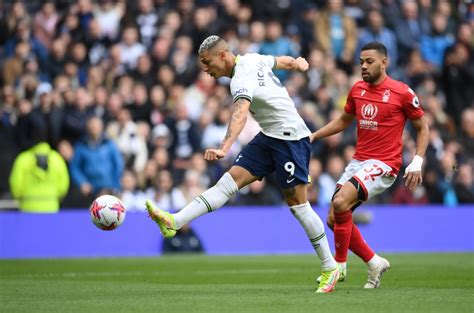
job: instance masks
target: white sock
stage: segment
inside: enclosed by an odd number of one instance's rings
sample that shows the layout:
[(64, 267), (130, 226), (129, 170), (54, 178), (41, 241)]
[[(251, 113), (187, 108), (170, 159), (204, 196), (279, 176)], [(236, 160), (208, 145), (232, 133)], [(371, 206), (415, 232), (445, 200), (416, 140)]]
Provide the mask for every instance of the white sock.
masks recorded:
[(178, 212), (174, 214), (175, 222), (177, 229), (179, 229), (186, 224), (198, 217), (207, 213), (213, 212), (221, 207), (238, 191), (238, 187), (231, 175), (226, 172), (214, 186), (207, 190)]
[(344, 271), (347, 269), (347, 262), (341, 262), (343, 263), (339, 263), (339, 264)]
[(367, 264), (369, 268), (373, 268), (378, 266), (380, 262), (380, 258), (377, 254), (373, 254), (375, 255), (365, 264)]
[(338, 266), (330, 250), (327, 238), (325, 234), (324, 225), (321, 219), (314, 211), (308, 202), (306, 203), (290, 207), (290, 210), (303, 227), (312, 245), (321, 261), (321, 266), (323, 271), (333, 270)]

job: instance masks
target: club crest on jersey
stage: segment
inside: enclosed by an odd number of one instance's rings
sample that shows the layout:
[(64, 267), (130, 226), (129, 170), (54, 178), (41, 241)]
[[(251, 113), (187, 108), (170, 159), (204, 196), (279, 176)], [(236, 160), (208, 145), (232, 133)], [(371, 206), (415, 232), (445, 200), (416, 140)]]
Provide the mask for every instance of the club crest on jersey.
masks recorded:
[(361, 111), (361, 115), (363, 119), (359, 120), (359, 126), (361, 129), (365, 129), (376, 130), (378, 126), (378, 122), (374, 120), (378, 112), (378, 108), (376, 105), (369, 103), (362, 105)]
[(386, 89), (383, 95), (382, 101), (384, 102), (388, 102), (388, 101), (390, 97), (390, 90), (388, 89)]

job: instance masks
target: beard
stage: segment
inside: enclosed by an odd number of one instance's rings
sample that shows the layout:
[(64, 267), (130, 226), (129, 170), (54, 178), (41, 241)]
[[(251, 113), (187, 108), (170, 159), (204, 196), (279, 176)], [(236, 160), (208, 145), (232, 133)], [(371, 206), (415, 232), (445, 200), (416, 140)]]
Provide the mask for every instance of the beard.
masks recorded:
[(375, 69), (373, 73), (367, 72), (363, 73), (367, 75), (363, 76), (362, 75), (362, 79), (367, 83), (371, 84), (375, 82), (380, 78), (381, 74), (381, 70), (379, 69), (376, 70)]

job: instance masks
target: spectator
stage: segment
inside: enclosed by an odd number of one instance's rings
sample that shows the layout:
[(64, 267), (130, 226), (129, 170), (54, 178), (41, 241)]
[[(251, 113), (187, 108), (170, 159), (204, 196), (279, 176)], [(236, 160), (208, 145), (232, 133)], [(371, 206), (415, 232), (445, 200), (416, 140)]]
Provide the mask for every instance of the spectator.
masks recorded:
[(54, 213), (59, 211), (61, 199), (67, 194), (69, 186), (69, 176), (66, 164), (64, 160), (59, 153), (52, 149), (46, 141), (47, 130), (42, 120), (37, 118), (32, 126), (32, 147), (18, 155), (14, 162), (9, 181), (13, 197), (18, 201), (21, 212), (36, 213)]
[[(3, 86), (0, 101), (0, 151), (3, 153), (0, 153), (0, 177), (9, 177), (13, 162), (18, 152), (17, 149), (17, 144), (15, 141), (14, 134), (15, 128), (14, 124), (16, 116), (16, 104), (15, 106), (16, 99), (13, 86), (9, 85)], [(0, 198), (8, 197), (9, 190), (8, 179), (0, 179)]]
[(467, 159), (474, 159), (474, 108), (470, 108), (465, 110), (462, 114), (461, 118), (460, 141), (461, 144), (464, 149), (464, 153)]
[(118, 120), (109, 124), (106, 129), (106, 133), (109, 139), (113, 140), (122, 154), (123, 160), (126, 168), (138, 172), (143, 171), (148, 157), (148, 152), (145, 139), (138, 131), (138, 126), (131, 118), (130, 112), (126, 109), (122, 109), (118, 116)]
[[(296, 57), (299, 53), (292, 44), (288, 37), (283, 34), (282, 26), (280, 22), (276, 20), (270, 20), (266, 25), (266, 40), (261, 44), (260, 49), (258, 53), (266, 55), (271, 55), (275, 56), (288, 55), (294, 57)], [(275, 70), (274, 73), (280, 80), (283, 84), (289, 77), (289, 72), (284, 70)]]
[(48, 83), (41, 83), (37, 88), (36, 92), (39, 98), (39, 104), (33, 111), (34, 114), (38, 114), (44, 121), (47, 128), (47, 133), (46, 140), (50, 146), (54, 149), (56, 149), (59, 142), (62, 137), (62, 130), (63, 110), (54, 103), (53, 94), (53, 90), (52, 86)]
[(145, 211), (145, 207), (144, 204), (146, 200), (146, 196), (144, 192), (143, 192), (137, 188), (137, 179), (135, 175), (132, 171), (125, 170), (121, 179), (121, 184), (122, 188), (120, 198), (124, 204), (125, 208), (126, 208), (127, 212), (134, 211)]
[(171, 145), (169, 148), (170, 154), (173, 161), (173, 167), (179, 171), (183, 171), (189, 166), (189, 160), (194, 153), (198, 152), (201, 148), (200, 144), (201, 140), (199, 133), (197, 131), (197, 126), (189, 117), (186, 106), (182, 103), (181, 103), (176, 106), (173, 117), (168, 120), (167, 124), (171, 132), (171, 136), (172, 140)]
[[(389, 55), (389, 67), (396, 67), (398, 63), (397, 44), (395, 35), (393, 31), (388, 28), (384, 26), (384, 19), (382, 14), (379, 10), (373, 9), (367, 13), (367, 27), (363, 28), (359, 36), (358, 45), (355, 55), (359, 56), (361, 47), (370, 42), (378, 41), (384, 44), (388, 51)], [(359, 60), (356, 58), (355, 63), (357, 64)]]
[(139, 28), (139, 32), (142, 39), (143, 44), (148, 47), (151, 47), (152, 41), (155, 37), (157, 33), (157, 26), (159, 19), (158, 13), (155, 8), (152, 0), (139, 0), (138, 5), (138, 13), (136, 17), (136, 22)]
[(121, 43), (120, 41), (119, 46), (121, 59), (121, 63), (127, 68), (132, 70), (135, 69), (137, 63), (137, 59), (142, 55), (146, 53), (146, 48), (143, 44), (138, 41), (138, 31), (135, 27), (131, 26), (127, 26), (123, 31)]
[(110, 193), (109, 191), (118, 193), (120, 190), (120, 181), (123, 171), (123, 161), (119, 151), (115, 143), (104, 136), (102, 119), (96, 117), (92, 117), (87, 120), (86, 136), (84, 137), (74, 145), (74, 155), (70, 164), (73, 182), (79, 187), (84, 198), (91, 201), (96, 196), (104, 192)]
[(446, 51), (445, 60), (442, 72), (442, 86), (446, 95), (446, 99), (449, 104), (446, 108), (447, 113), (452, 117), (457, 125), (459, 125), (461, 114), (465, 109), (473, 106), (474, 102), (474, 90), (472, 87), (474, 84), (474, 59), (467, 47), (461, 43), (456, 43)]
[(143, 84), (149, 89), (153, 86), (154, 78), (153, 80), (152, 65), (152, 61), (149, 55), (147, 54), (143, 54), (138, 58), (137, 65), (136, 69), (131, 73), (131, 75), (136, 82)]
[(83, 88), (79, 88), (76, 93), (74, 103), (71, 105), (67, 105), (65, 108), (63, 123), (63, 137), (73, 143), (74, 143), (86, 134), (86, 123), (87, 119), (91, 116), (90, 105), (91, 107), (92, 100), (88, 92)]
[[(111, 40), (115, 40), (117, 38), (118, 34), (120, 20), (124, 14), (125, 4), (123, 0), (121, 0), (114, 2), (111, 0), (100, 0), (99, 5), (93, 13), (94, 17), (98, 22), (103, 36), (110, 38)], [(84, 21), (83, 25), (89, 25), (88, 21)], [(91, 2), (88, 0), (86, 0), (86, 2)], [(90, 7), (88, 4), (88, 9)]]
[(341, 0), (328, 1), (326, 9), (321, 12), (320, 17), (316, 19), (315, 30), (316, 41), (318, 45), (323, 51), (327, 55), (334, 57), (340, 66), (348, 73), (352, 72), (352, 63), (354, 59), (355, 52), (357, 45), (357, 39), (358, 33), (356, 24), (354, 19), (344, 13), (343, 1)]
[(108, 55), (108, 49), (111, 45), (112, 41), (106, 36), (102, 33), (100, 27), (99, 23), (96, 19), (92, 19), (89, 23), (88, 31), (86, 33), (84, 42), (87, 48), (88, 60), (90, 64), (95, 65), (105, 59)]
[(66, 56), (66, 47), (67, 49), (66, 43), (63, 39), (57, 38), (52, 41), (51, 46), (50, 53), (48, 56), (47, 62), (45, 63), (44, 68), (45, 72), (49, 75), (49, 80), (52, 81), (59, 75), (63, 73), (66, 62), (67, 57)]
[(45, 48), (49, 50), (52, 42), (55, 35), (56, 29), (59, 19), (55, 6), (54, 2), (49, 0), (42, 3), (41, 10), (35, 16), (33, 25), (35, 37), (40, 41)]
[(399, 61), (403, 64), (411, 52), (419, 48), (419, 43), (422, 36), (429, 33), (430, 27), (428, 19), (423, 15), (419, 14), (418, 5), (416, 1), (412, 0), (408, 0), (402, 2), (402, 17), (397, 19), (395, 23), (395, 32), (398, 40), (399, 52)]
[(455, 179), (455, 183), (454, 187), (457, 198), (460, 204), (474, 204), (474, 190), (473, 169), (471, 164), (466, 163), (459, 166), (458, 170), (458, 174)]
[(432, 17), (431, 35), (425, 34), (421, 36), (420, 49), (424, 60), (428, 62), (434, 66), (438, 71), (442, 68), (443, 60), (446, 49), (454, 43), (454, 39), (451, 34), (446, 33), (447, 25), (448, 21), (447, 17), (439, 13), (435, 13)]
[(148, 99), (148, 93), (145, 85), (138, 83), (133, 86), (132, 93), (132, 100), (131, 104), (127, 105), (125, 108), (130, 111), (133, 121), (138, 122), (143, 122), (148, 123), (150, 118), (151, 109), (151, 105)]
[(186, 203), (182, 193), (175, 188), (173, 188), (174, 181), (171, 173), (167, 170), (162, 170), (154, 174), (156, 175), (153, 184), (153, 186), (146, 191), (146, 196), (155, 204), (164, 210), (169, 211), (173, 211), (184, 206)]
[(14, 1), (14, 3), (13, 3), (10, 11), (7, 15), (6, 20), (7, 31), (6, 33), (7, 37), (9, 37), (13, 36), (17, 27), (21, 20), (22, 21), (31, 22), (31, 18), (27, 11), (25, 6), (25, 2), (21, 1)]
[(4, 45), (4, 52), (5, 56), (9, 57), (14, 55), (16, 45), (20, 42), (27, 42), (31, 48), (32, 53), (36, 57), (42, 62), (46, 60), (48, 52), (44, 46), (35, 36), (31, 34), (31, 27), (30, 23), (26, 20), (20, 20), (17, 25), (15, 33)]
[(150, 123), (152, 127), (158, 126), (159, 124), (163, 123), (166, 117), (167, 111), (168, 110), (166, 100), (166, 94), (164, 88), (160, 85), (154, 85), (150, 91), (150, 96), (149, 96), (151, 104)]
[(27, 59), (32, 57), (31, 53), (30, 46), (28, 42), (19, 42), (16, 46), (14, 55), (6, 59), (3, 65), (3, 82), (8, 85), (14, 85), (25, 71), (24, 65)]

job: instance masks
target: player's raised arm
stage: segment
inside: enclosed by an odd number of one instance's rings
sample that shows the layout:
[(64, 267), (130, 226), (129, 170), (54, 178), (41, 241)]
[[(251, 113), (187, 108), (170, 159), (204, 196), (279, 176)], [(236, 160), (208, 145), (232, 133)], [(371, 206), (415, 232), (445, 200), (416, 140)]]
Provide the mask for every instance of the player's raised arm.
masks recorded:
[(411, 163), (407, 167), (404, 174), (403, 178), (406, 178), (405, 184), (410, 190), (414, 190), (416, 187), (422, 183), (422, 165), (424, 156), (428, 145), (429, 127), (426, 121), (423, 116), (421, 118), (415, 119), (411, 121), (417, 133), (416, 142), (416, 154)]
[(219, 149), (208, 149), (205, 151), (204, 158), (209, 161), (216, 160), (223, 158), (240, 134), (246, 123), (250, 105), (250, 101), (244, 98), (238, 98), (235, 102), (235, 107), (230, 120), (228, 127), (227, 132)]
[(303, 72), (308, 70), (309, 66), (309, 65), (305, 58), (301, 57), (296, 58), (296, 59), (290, 56), (278, 56), (280, 57), (275, 57), (275, 61), (276, 63), (274, 67), (274, 68), (280, 70), (278, 69), (297, 71)]
[(319, 139), (333, 135), (342, 131), (350, 125), (356, 116), (343, 112), (340, 116), (333, 120), (323, 127), (318, 130), (314, 132), (310, 135), (310, 141), (311, 143)]

